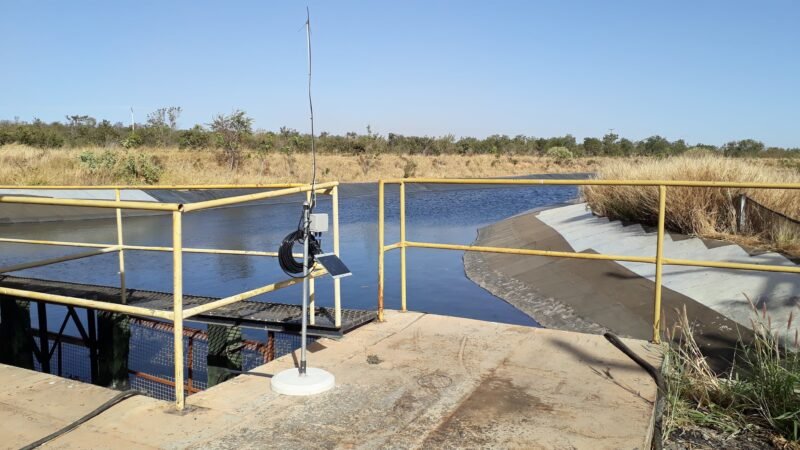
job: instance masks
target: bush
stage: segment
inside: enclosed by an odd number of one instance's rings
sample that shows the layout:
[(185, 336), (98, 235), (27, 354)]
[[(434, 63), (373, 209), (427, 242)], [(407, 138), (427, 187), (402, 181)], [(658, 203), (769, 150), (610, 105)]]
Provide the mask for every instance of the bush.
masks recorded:
[(546, 156), (555, 159), (556, 163), (561, 164), (568, 161), (573, 158), (573, 154), (568, 148), (564, 147), (551, 147), (546, 151)]
[(403, 178), (410, 178), (415, 176), (416, 171), (417, 167), (417, 163), (410, 159), (406, 159), (405, 164), (403, 168)]
[(140, 154), (136, 155), (126, 154), (121, 159), (116, 152), (107, 150), (99, 154), (89, 151), (82, 152), (79, 157), (80, 163), (86, 169), (96, 178), (104, 181), (122, 178), (128, 182), (151, 184), (157, 183), (163, 173), (163, 168), (158, 159), (150, 155)]
[(83, 166), (93, 173), (112, 172), (116, 166), (118, 161), (117, 155), (113, 152), (107, 150), (98, 155), (91, 151), (85, 151), (79, 155), (79, 159), (82, 166)]
[(143, 182), (146, 184), (154, 184), (158, 182), (163, 172), (163, 168), (158, 159), (149, 155), (139, 154), (137, 155), (127, 155), (120, 170), (123, 177), (133, 182)]
[(196, 125), (192, 128), (187, 130), (183, 130), (179, 132), (179, 148), (184, 149), (192, 149), (194, 150), (208, 147), (210, 140), (210, 135), (201, 125)]
[(143, 142), (140, 136), (136, 134), (132, 133), (127, 137), (120, 142), (121, 146), (127, 149), (136, 148), (141, 146)]

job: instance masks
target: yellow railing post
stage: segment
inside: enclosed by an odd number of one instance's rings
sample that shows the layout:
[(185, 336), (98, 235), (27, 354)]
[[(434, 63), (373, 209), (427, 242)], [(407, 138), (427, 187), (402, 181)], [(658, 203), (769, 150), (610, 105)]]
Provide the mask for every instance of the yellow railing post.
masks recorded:
[[(338, 186), (334, 186), (331, 192), (332, 206), (332, 220), (333, 242), (333, 250), (335, 255), (339, 256), (340, 251), (339, 234), (339, 207)], [(341, 280), (337, 277), (334, 281), (334, 298), (335, 320), (335, 327), (341, 327)]]
[[(308, 320), (310, 325), (315, 325), (315, 282), (314, 278), (309, 277), (308, 288), (309, 288), (308, 293), (309, 297), (308, 306), (309, 315)], [(306, 195), (306, 200), (310, 206), (311, 205), (312, 197), (312, 192), (307, 190)]]
[(405, 183), (401, 182), (399, 187), (400, 189), (399, 196), (400, 220), (400, 249), (401, 281), (401, 311), (407, 311), (406, 291), (407, 287), (406, 278), (406, 248), (405, 244), (406, 238), (405, 203)]
[(666, 189), (666, 185), (659, 185), (659, 209), (657, 239), (657, 250), (655, 264), (655, 291), (653, 323), (653, 337), (652, 341), (657, 344), (660, 343), (661, 313), (662, 281), (663, 255), (663, 247), (665, 231)]
[(183, 306), (182, 302), (183, 290), (182, 263), (182, 213), (176, 210), (173, 214), (173, 298), (174, 363), (175, 371), (174, 375), (175, 389), (175, 402), (177, 410), (183, 410), (185, 405), (184, 390), (183, 322)]
[[(127, 304), (127, 297), (125, 275), (125, 265), (123, 245), (124, 245), (123, 240), (122, 211), (119, 207), (116, 210), (117, 242), (120, 247), (119, 254), (119, 271), (121, 295), (121, 304)], [(117, 202), (121, 201), (121, 194), (120, 189), (115, 189), (115, 199)]]
[(384, 182), (379, 180), (378, 193), (378, 250), (379, 254), (378, 267), (378, 320), (382, 322), (384, 319)]

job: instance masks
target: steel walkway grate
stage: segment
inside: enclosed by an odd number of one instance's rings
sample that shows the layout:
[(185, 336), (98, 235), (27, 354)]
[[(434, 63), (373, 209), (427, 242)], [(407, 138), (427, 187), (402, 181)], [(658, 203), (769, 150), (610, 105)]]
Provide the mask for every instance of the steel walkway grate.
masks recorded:
[[(301, 323), (301, 306), (286, 304), (245, 300), (192, 317), (187, 321), (237, 326), (288, 333), (299, 332)], [(118, 303), (121, 289), (114, 287), (9, 276), (0, 276), (0, 287), (33, 291), (50, 294), (75, 297), (108, 302)], [(334, 324), (334, 308), (315, 308), (315, 324), (307, 326), (309, 336), (331, 337), (335, 338), (376, 319), (376, 311), (342, 309), (342, 328), (336, 328)], [(173, 301), (171, 293), (131, 289), (127, 289), (127, 301), (129, 305), (168, 311), (172, 310)], [(220, 298), (198, 296), (183, 294), (184, 308), (189, 308), (213, 301)]]

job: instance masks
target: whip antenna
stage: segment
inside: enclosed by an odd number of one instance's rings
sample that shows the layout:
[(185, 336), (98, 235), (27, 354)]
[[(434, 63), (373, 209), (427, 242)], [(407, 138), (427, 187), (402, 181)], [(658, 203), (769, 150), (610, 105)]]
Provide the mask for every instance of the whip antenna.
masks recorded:
[[(334, 375), (322, 369), (307, 366), (307, 333), (309, 314), (316, 315), (315, 309), (309, 310), (309, 280), (313, 269), (318, 261), (332, 277), (340, 277), (350, 275), (349, 270), (336, 255), (323, 253), (318, 238), (324, 232), (328, 231), (328, 214), (311, 214), (316, 202), (316, 158), (313, 107), (311, 92), (311, 81), (312, 73), (310, 13), (307, 6), (306, 33), (307, 37), (308, 71), (308, 96), (311, 130), (312, 174), (310, 203), (305, 201), (298, 229), (287, 235), (279, 249), (279, 264), (286, 273), (294, 277), (296, 273), (302, 273), (303, 283), (301, 314), (301, 337), (300, 358), (298, 367), (284, 370), (274, 375), (271, 380), (272, 391), (280, 394), (291, 395), (313, 395), (332, 389), (335, 385)], [(303, 260), (298, 262), (294, 259), (293, 248), (296, 243), (303, 243)]]
[(312, 61), (311, 38), (310, 12), (307, 6), (307, 19), (306, 24), (307, 46), (308, 68), (308, 100), (310, 116), (312, 165), (311, 194), (311, 204), (310, 206), (312, 210), (316, 205), (316, 193), (315, 189), (316, 183), (316, 161), (315, 140), (314, 117), (311, 87), (312, 79)]

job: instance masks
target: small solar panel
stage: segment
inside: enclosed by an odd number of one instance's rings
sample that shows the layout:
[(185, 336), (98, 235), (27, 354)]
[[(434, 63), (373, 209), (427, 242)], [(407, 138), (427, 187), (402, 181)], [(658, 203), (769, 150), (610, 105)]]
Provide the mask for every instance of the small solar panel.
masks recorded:
[(352, 275), (352, 273), (340, 258), (332, 253), (316, 254), (314, 259), (323, 266), (334, 279), (336, 279)]

